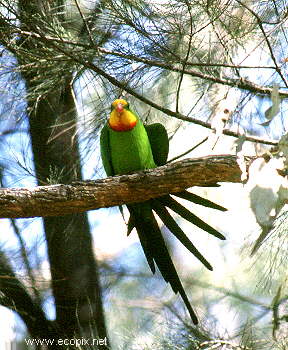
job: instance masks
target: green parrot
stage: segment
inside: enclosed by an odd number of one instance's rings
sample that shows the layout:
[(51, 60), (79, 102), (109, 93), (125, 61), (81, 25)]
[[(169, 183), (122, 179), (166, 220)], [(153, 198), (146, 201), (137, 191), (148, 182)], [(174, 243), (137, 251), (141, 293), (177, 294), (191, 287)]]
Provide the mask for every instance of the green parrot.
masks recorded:
[[(136, 114), (131, 110), (127, 101), (123, 99), (116, 99), (112, 104), (109, 119), (102, 129), (100, 137), (100, 147), (103, 166), (108, 176), (127, 174), (163, 165), (167, 162), (169, 143), (167, 132), (164, 126), (159, 123), (144, 125)], [(177, 273), (154, 215), (155, 212), (161, 220), (183, 245), (211, 271), (212, 267), (188, 238), (176, 222), (167, 209), (168, 208), (195, 225), (220, 239), (226, 239), (223, 235), (193, 214), (168, 194), (156, 199), (151, 199), (144, 202), (127, 205), (130, 215), (128, 223), (128, 234), (136, 228), (145, 256), (153, 274), (155, 274), (155, 263), (166, 282), (170, 284), (175, 294), (179, 292), (188, 310), (194, 324), (198, 323), (197, 317), (190, 303)], [(201, 205), (223, 211), (227, 209), (188, 191), (179, 192), (172, 195)]]

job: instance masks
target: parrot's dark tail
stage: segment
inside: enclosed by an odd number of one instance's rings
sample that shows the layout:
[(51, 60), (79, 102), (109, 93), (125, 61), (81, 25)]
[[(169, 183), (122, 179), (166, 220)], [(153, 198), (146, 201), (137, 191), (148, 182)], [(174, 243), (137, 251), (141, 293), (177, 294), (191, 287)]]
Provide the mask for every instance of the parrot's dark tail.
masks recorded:
[[(218, 231), (192, 213), (169, 195), (154, 199), (154, 201), (159, 202), (164, 206), (169, 208), (186, 220), (205, 231), (214, 236), (222, 240), (225, 240), (225, 237)], [(208, 206), (208, 203), (212, 203), (215, 210), (218, 205), (211, 202), (207, 200), (202, 198), (205, 202), (204, 206)], [(194, 196), (188, 200), (195, 202), (191, 200), (195, 195), (186, 191), (181, 194), (189, 195), (186, 199), (192, 195)], [(227, 209), (219, 206), (221, 209), (217, 208), (218, 209), (223, 211)], [(181, 195), (181, 199), (185, 197)], [(176, 195), (180, 197), (179, 193)], [(201, 203), (196, 203), (199, 204)]]
[(198, 324), (198, 319), (189, 301), (178, 275), (175, 267), (173, 263), (159, 227), (152, 211), (153, 208), (151, 200), (143, 203), (139, 203), (127, 206), (131, 215), (129, 220), (128, 229), (131, 231), (135, 226), (148, 263), (153, 274), (155, 273), (155, 263), (166, 282), (170, 284), (174, 292), (180, 294), (189, 312), (191, 318), (194, 324)]
[(172, 194), (178, 197), (182, 198), (191, 202), (197, 204), (204, 206), (222, 211), (227, 211), (227, 209), (209, 200), (199, 196), (186, 190), (184, 191)]
[[(200, 260), (207, 269), (212, 270), (212, 266), (198, 250), (185, 234), (166, 208), (170, 209), (186, 220), (212, 235), (222, 240), (226, 239), (221, 233), (192, 213), (178, 202), (169, 194), (164, 196), (139, 203), (127, 205), (130, 215), (128, 226), (128, 235), (135, 227), (137, 232), (148, 263), (152, 272), (155, 273), (155, 263), (166, 282), (170, 284), (175, 293), (179, 292), (190, 314), (192, 320), (194, 324), (198, 323), (196, 315), (191, 306), (180, 280), (167, 248), (160, 229), (154, 216), (153, 210), (156, 213), (165, 225), (186, 248), (199, 260)], [(187, 191), (183, 191), (172, 195), (197, 204), (222, 211), (226, 211), (227, 209), (206, 199)]]

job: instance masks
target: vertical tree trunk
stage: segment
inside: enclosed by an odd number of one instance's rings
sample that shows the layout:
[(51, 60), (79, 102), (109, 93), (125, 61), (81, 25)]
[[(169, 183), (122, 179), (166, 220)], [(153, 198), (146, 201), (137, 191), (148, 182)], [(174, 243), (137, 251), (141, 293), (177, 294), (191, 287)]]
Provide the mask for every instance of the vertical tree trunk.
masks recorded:
[[(60, 336), (64, 338), (76, 336), (103, 338), (107, 337), (97, 265), (94, 257), (90, 232), (86, 213), (68, 216), (45, 218), (44, 225), (51, 271), (53, 295), (55, 299), (57, 324), (60, 331)], [(37, 179), (40, 185), (53, 175), (57, 177), (57, 181), (68, 183), (81, 177), (80, 160), (78, 148), (76, 125), (76, 111), (71, 86), (72, 74), (68, 73), (63, 81), (63, 86), (55, 86), (54, 90), (44, 97), (40, 97), (36, 104), (28, 101), (30, 132)], [(29, 12), (38, 10), (37, 1), (28, 2), (19, 0), (19, 8), (22, 13), (21, 18), (29, 18)], [(35, 91), (41, 82), (38, 75), (35, 85), (35, 75), (23, 72), (28, 92)], [(29, 45), (38, 45), (31, 39), (20, 44), (29, 50)], [(25, 26), (24, 19), (21, 26)], [(60, 70), (59, 74), (66, 74)]]
[[(98, 337), (107, 337), (104, 319), (99, 281), (96, 263), (93, 255), (91, 238), (86, 213), (59, 217), (45, 218), (44, 223), (51, 269), (53, 293), (55, 299), (57, 319), (60, 328), (70, 337), (77, 333), (85, 332), (85, 329), (93, 329), (92, 324), (96, 327)], [(37, 178), (43, 181), (51, 176), (51, 170), (61, 175), (59, 180), (63, 183), (68, 183), (81, 177), (76, 131), (75, 108), (69, 78), (65, 86), (56, 89), (55, 95), (40, 102), (30, 117), (30, 131)], [(75, 124), (71, 127), (71, 123)]]

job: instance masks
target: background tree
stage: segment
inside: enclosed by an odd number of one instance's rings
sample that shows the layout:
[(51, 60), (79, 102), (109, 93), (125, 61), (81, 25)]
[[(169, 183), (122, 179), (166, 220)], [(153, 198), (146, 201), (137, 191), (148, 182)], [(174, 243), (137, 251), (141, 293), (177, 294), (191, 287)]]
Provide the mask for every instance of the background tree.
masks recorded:
[[(170, 1), (158, 3), (146, 1), (72, 1), (19, 1), (14, 3), (1, 1), (2, 82), (7, 94), (1, 116), (11, 115), (1, 122), (4, 156), (1, 162), (4, 187), (16, 181), (11, 176), (11, 156), (7, 152), (6, 141), (19, 143), (19, 137), (14, 135), (16, 130), (24, 136), (28, 126), (36, 177), (39, 184), (65, 183), (81, 179), (81, 161), (78, 151), (80, 146), (82, 164), (93, 162), (93, 166), (98, 167), (96, 157), (98, 132), (108, 112), (110, 103), (120, 95), (126, 96), (146, 122), (158, 120), (165, 124), (171, 135), (176, 155), (189, 149), (206, 136), (203, 127), (208, 130), (209, 144), (199, 147), (199, 154), (217, 152), (221, 147), (246, 151), (250, 147), (242, 136), (250, 134), (263, 145), (276, 142), (285, 131), (286, 123), (285, 117), (287, 93), (285, 27), (287, 20), (286, 1), (255, 2), (249, 1)], [(97, 268), (92, 252), (92, 247), (86, 214), (44, 218), (45, 237), (50, 264), (53, 295), (55, 299), (56, 322), (48, 322), (40, 306), (45, 290), (41, 291), (34, 276), (37, 264), (29, 265), (29, 256), (25, 254), (25, 246), (20, 231), (17, 237), (22, 250), (32, 292), (24, 294), (34, 306), (37, 316), (55, 337), (70, 337), (78, 335), (106, 337)], [(285, 323), (285, 311), (277, 312), (286, 305), (287, 291), (284, 271), (281, 278), (273, 283), (272, 293), (275, 297), (258, 306), (263, 307), (263, 315), (274, 315), (266, 331), (275, 338)], [(2, 305), (15, 309), (17, 298), (25, 289), (8, 259), (3, 255), (2, 276), (13, 276), (15, 295), (7, 295), (7, 284), (0, 285), (3, 296)], [(199, 348), (217, 345), (217, 334), (188, 328), (188, 336), (177, 339), (185, 347), (194, 342)], [(227, 289), (217, 291), (253, 305), (258, 303), (237, 292), (232, 295)], [(22, 306), (16, 308), (32, 336), (44, 337), (23, 317)], [(245, 342), (251, 347), (256, 347), (257, 342), (248, 337), (247, 322), (244, 322)], [(22, 170), (33, 168), (26, 155)], [(191, 136), (183, 147), (177, 147), (186, 134)], [(223, 134), (233, 135), (236, 145), (224, 138)], [(212, 317), (210, 299), (205, 312)], [(227, 342), (219, 345), (233, 348), (230, 337)], [(126, 273), (125, 269), (118, 272), (119, 277)], [(15, 221), (14, 229), (22, 225)], [(190, 144), (192, 132), (195, 138)], [(205, 288), (214, 288), (207, 283)], [(216, 132), (209, 135), (211, 128)], [(13, 92), (7, 89), (13, 85)], [(275, 256), (269, 260), (276, 262)]]

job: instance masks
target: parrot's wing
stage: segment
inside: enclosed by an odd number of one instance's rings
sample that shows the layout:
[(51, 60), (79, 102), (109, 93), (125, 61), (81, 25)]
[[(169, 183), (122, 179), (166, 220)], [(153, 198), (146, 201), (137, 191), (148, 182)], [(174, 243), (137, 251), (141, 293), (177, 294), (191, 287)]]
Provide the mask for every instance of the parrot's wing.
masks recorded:
[(150, 125), (145, 125), (145, 127), (150, 143), (154, 160), (155, 164), (159, 166), (166, 164), (168, 156), (169, 148), (169, 141), (167, 132), (165, 128), (162, 124), (159, 123), (155, 123)]
[[(115, 175), (115, 173), (112, 165), (111, 154), (110, 146), (109, 129), (107, 122), (103, 128), (102, 128), (100, 136), (100, 149), (102, 161), (107, 176), (111, 176)], [(120, 211), (124, 221), (125, 221), (125, 219), (122, 205), (120, 205), (119, 208)]]
[(110, 141), (109, 134), (109, 129), (107, 124), (105, 124), (101, 131), (100, 138), (100, 148), (101, 156), (104, 168), (107, 175), (108, 176), (113, 176), (114, 172), (111, 159)]

